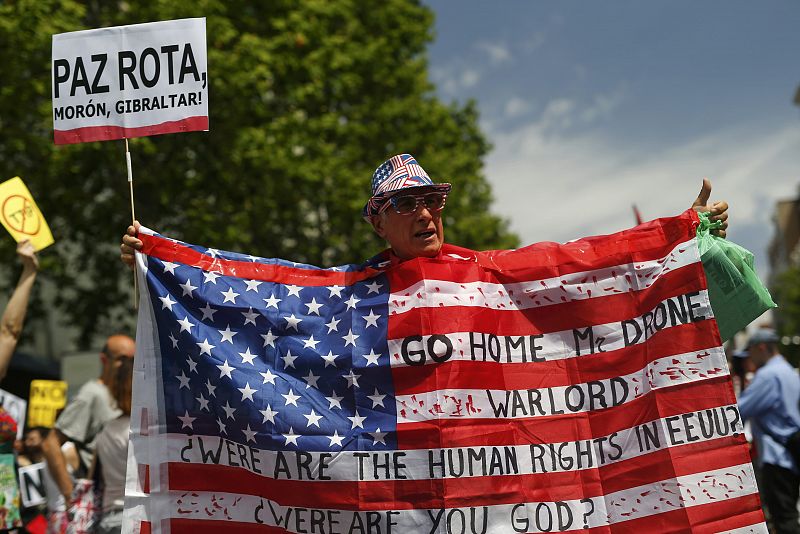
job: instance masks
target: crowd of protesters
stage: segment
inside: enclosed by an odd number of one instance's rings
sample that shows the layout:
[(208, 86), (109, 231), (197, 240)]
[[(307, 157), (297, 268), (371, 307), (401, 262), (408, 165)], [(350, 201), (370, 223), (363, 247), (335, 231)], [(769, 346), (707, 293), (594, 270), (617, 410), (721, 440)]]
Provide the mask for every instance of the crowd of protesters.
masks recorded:
[[(85, 383), (58, 416), (53, 428), (36, 427), (26, 428), (23, 440), (16, 440), (18, 422), (0, 407), (0, 462), (4, 454), (12, 456), (12, 464), (22, 467), (45, 462), (47, 468), (42, 471), (42, 485), (46, 494), (46, 503), (21, 512), (21, 503), (17, 492), (16, 502), (0, 502), (0, 532), (29, 532), (39, 534), (63, 534), (68, 531), (76, 482), (92, 480), (102, 493), (102, 508), (97, 515), (101, 518), (93, 528), (94, 532), (105, 534), (121, 532), (132, 381), (133, 358), (135, 350), (135, 341), (126, 335), (116, 334), (109, 337), (100, 352), (101, 376)], [(38, 260), (30, 241), (21, 241), (16, 249), (23, 266), (22, 274), (0, 320), (0, 379), (5, 376), (21, 333), (31, 292), (38, 269)]]

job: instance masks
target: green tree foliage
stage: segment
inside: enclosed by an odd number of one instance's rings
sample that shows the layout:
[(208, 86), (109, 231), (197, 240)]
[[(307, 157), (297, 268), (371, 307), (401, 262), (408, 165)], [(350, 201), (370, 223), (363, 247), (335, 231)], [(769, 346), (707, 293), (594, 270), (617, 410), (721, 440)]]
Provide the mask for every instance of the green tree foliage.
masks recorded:
[(776, 302), (779, 306), (782, 333), (786, 335), (795, 335), (800, 334), (800, 268), (793, 267), (780, 274), (774, 282), (772, 291)]
[[(52, 34), (83, 29), (198, 16), (207, 16), (211, 131), (131, 140), (138, 218), (146, 225), (173, 237), (210, 246), (324, 265), (360, 261), (382, 247), (360, 216), (372, 171), (388, 156), (402, 151), (414, 154), (436, 181), (451, 181), (456, 188), (448, 201), (445, 224), (448, 241), (471, 248), (507, 248), (517, 244), (503, 219), (489, 213), (492, 193), (480, 170), (489, 146), (478, 126), (475, 105), (445, 104), (437, 99), (427, 73), (426, 47), (432, 38), (433, 13), (416, 1), (294, 0), (259, 2), (228, 0), (131, 0), (114, 2), (61, 0), (13, 0), (0, 3), (0, 167), (7, 178), (18, 174), (25, 179), (51, 224), (57, 244), (45, 254), (46, 272), (59, 286), (57, 303), (67, 320), (79, 326), (85, 342), (94, 331), (107, 331), (121, 319), (111, 313), (130, 300), (130, 275), (117, 259), (119, 238), (130, 221), (123, 141), (54, 147), (52, 140), (50, 59)], [(4, 240), (0, 252), (11, 259), (11, 242)]]
[[(800, 334), (800, 267), (793, 267), (780, 274), (775, 280), (771, 290), (778, 307), (775, 312), (777, 316), (779, 331), (782, 335), (792, 338)], [(796, 365), (800, 360), (800, 348), (796, 345), (791, 345), (783, 348), (784, 352)]]

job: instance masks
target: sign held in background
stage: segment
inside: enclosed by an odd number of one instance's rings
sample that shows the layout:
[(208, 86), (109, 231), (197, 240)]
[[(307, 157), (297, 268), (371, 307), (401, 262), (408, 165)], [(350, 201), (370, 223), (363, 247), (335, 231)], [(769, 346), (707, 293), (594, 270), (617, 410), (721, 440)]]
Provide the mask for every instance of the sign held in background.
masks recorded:
[(66, 399), (67, 383), (63, 381), (43, 380), (33, 380), (30, 387), (30, 391), (28, 415), (28, 427), (41, 426), (50, 428), (54, 425), (58, 411), (66, 405)]
[(23, 506), (26, 508), (46, 503), (46, 489), (44, 479), (44, 470), (46, 466), (45, 462), (41, 462), (18, 468), (19, 473), (20, 491)]
[(0, 220), (6, 229), (16, 241), (30, 240), (36, 251), (40, 251), (54, 242), (50, 229), (44, 217), (35, 202), (30, 192), (20, 177), (15, 177), (0, 184)]
[(27, 401), (4, 390), (0, 389), (0, 405), (17, 423), (17, 439), (23, 439), (23, 433), (25, 425), (25, 420), (27, 408)]
[(55, 144), (63, 144), (138, 137), (179, 132), (208, 130), (208, 90), (205, 18), (193, 18), (71, 32), (54, 35), (52, 49), (52, 94)]

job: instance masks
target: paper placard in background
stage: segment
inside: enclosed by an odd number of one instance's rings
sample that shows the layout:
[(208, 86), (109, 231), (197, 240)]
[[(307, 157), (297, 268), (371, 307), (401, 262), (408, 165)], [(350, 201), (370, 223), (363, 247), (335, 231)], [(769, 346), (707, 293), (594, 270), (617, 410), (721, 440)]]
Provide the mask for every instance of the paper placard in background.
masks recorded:
[(0, 405), (17, 423), (17, 439), (22, 439), (24, 431), (27, 406), (27, 401), (4, 390), (0, 389)]
[(67, 383), (63, 381), (43, 380), (31, 380), (28, 413), (28, 427), (41, 426), (50, 428), (54, 425), (58, 411), (66, 405), (66, 399)]
[(54, 243), (50, 229), (44, 217), (35, 202), (30, 192), (20, 177), (15, 177), (0, 184), (0, 220), (5, 228), (17, 242), (29, 239), (37, 252)]
[(23, 526), (20, 515), (20, 496), (15, 466), (15, 457), (11, 452), (6, 454), (0, 454), (0, 530)]
[(46, 503), (46, 488), (44, 478), (44, 470), (47, 465), (43, 462), (21, 467), (18, 469), (20, 488), (20, 494), (23, 506), (26, 508)]

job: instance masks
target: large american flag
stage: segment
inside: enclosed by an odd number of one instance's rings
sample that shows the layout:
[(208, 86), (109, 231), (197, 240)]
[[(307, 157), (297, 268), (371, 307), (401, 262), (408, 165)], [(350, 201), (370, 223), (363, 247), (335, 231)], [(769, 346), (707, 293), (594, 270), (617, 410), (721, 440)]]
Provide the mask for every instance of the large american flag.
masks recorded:
[(125, 518), (125, 532), (218, 532), (368, 533), (647, 532), (766, 532), (753, 474), (696, 243), (697, 215), (689, 211), (677, 217), (654, 221), (623, 232), (561, 244), (541, 243), (513, 251), (478, 252), (446, 245), (439, 257), (398, 262), (384, 253), (363, 264), (328, 269), (198, 247), (143, 230), (144, 254), (137, 255), (141, 292)]

